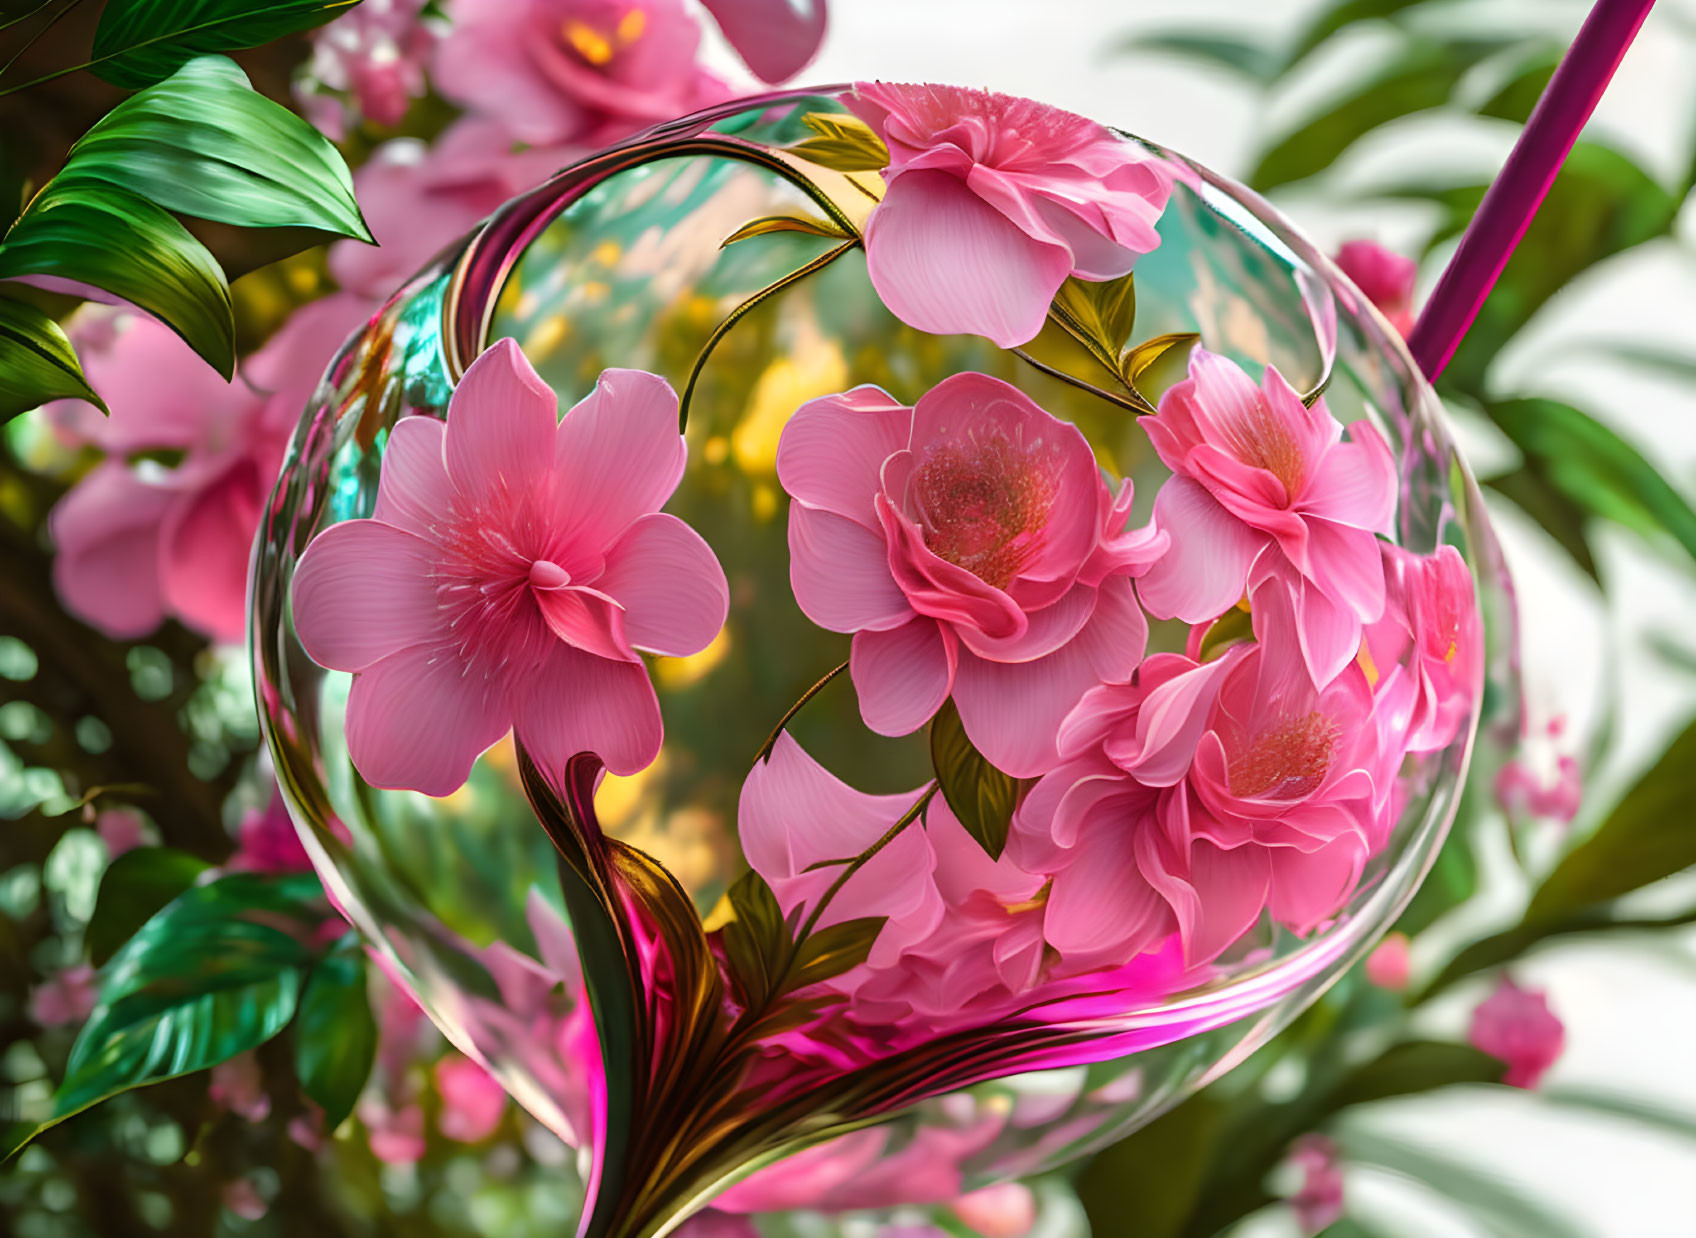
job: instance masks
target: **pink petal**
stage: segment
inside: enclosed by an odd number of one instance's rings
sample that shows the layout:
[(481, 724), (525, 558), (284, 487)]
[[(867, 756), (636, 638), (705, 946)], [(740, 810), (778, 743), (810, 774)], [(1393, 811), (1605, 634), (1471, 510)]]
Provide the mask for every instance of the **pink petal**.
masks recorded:
[(558, 398), (536, 372), (513, 339), (499, 339), (470, 365), (451, 396), (445, 433), (444, 458), (448, 475), (459, 492), (480, 498), (503, 493), (521, 493), (538, 482), (547, 468), (553, 451)]
[(1383, 613), (1385, 601), (1385, 581), (1379, 540), (1370, 532), (1318, 518), (1307, 520), (1309, 528), (1309, 555), (1314, 585), (1336, 602), (1352, 611), (1358, 619), (1368, 622), (1376, 621)]
[(1312, 852), (1304, 852), (1291, 847), (1267, 847), (1271, 868), (1270, 910), (1274, 918), (1297, 934), (1306, 935), (1337, 913), (1353, 891), (1367, 857), (1364, 839), (1346, 834)]
[(68, 611), (117, 640), (143, 636), (155, 629), (164, 617), (159, 570), (159, 536), (168, 512), (180, 496), (171, 490), (143, 483), (119, 463), (109, 462), (96, 468), (67, 494), (52, 511), (48, 525), (59, 550), (53, 561), (53, 582)]
[(1380, 432), (1369, 422), (1360, 420), (1349, 425), (1350, 442), (1334, 445), (1325, 455), (1300, 499), (1301, 511), (1349, 526), (1388, 535), (1395, 505), (1397, 482), (1394, 460)]
[(1167, 680), (1144, 698), (1137, 716), (1135, 752), (1117, 752), (1109, 739), (1108, 755), (1146, 786), (1171, 786), (1181, 781), (1188, 772), (1198, 742), (1218, 695), (1220, 682), (1246, 650), (1237, 646), (1220, 658)]
[(1175, 926), (1170, 909), (1143, 877), (1134, 859), (1133, 837), (1138, 831), (1154, 828), (1151, 816), (1102, 823), (1092, 831), (1088, 858), (1071, 863), (1055, 875), (1044, 914), (1044, 935), (1051, 946), (1065, 956), (1092, 959), (1111, 953), (1114, 962), (1125, 962), (1155, 946)]
[(895, 180), (867, 223), (865, 241), (870, 279), (886, 306), (905, 323), (933, 334), (978, 334), (1006, 348), (1026, 344), (1042, 330), (1051, 301), (1071, 269), (1070, 253), (1062, 247), (1035, 241), (950, 174), (915, 170)]
[(623, 610), (616, 601), (595, 589), (568, 585), (556, 588), (539, 587), (533, 584), (531, 590), (544, 619), (553, 634), (577, 649), (601, 658), (629, 662), (639, 662), (625, 634)]
[(953, 694), (964, 728), (974, 744), (994, 766), (1015, 777), (1039, 777), (1059, 761), (1055, 740), (1066, 716), (1087, 690), (1100, 682), (1080, 641), (1075, 641), (1050, 656), (1026, 663), (993, 663), (961, 650)]
[(855, 520), (870, 529), (878, 529), (872, 502), (880, 487), (880, 471), (887, 457), (907, 447), (913, 412), (874, 386), (860, 386), (847, 393), (811, 400), (795, 412), (780, 436), (776, 462), (778, 477), (786, 492), (803, 504)]
[(161, 533), (160, 572), (166, 605), (188, 624), (220, 641), (235, 642), (242, 639), (246, 620), (246, 582), (260, 504), (269, 487), (269, 478), (262, 482), (253, 463), (245, 458), (173, 509)]
[(666, 656), (687, 656), (706, 648), (722, 628), (728, 612), (728, 588), (724, 573), (707, 542), (682, 520), (663, 512), (637, 518), (607, 553), (607, 570), (594, 582), (597, 589), (615, 599), (625, 609), (624, 631), (632, 645)]
[(291, 590), (294, 625), (305, 651), (319, 665), (341, 671), (360, 671), (403, 649), (433, 641), (440, 633), (440, 614), (431, 575), (434, 565), (434, 549), (416, 535), (375, 520), (352, 520), (327, 528), (309, 543), (294, 573)]
[(362, 777), (375, 788), (416, 790), (432, 796), (446, 796), (463, 785), (476, 758), (506, 732), (512, 719), (505, 684), (467, 673), (455, 651), (415, 645), (376, 662), (355, 676), (348, 699), (347, 736), (349, 755)]
[(794, 503), (789, 512), (790, 581), (797, 603), (812, 622), (837, 633), (890, 629), (912, 618), (913, 610), (891, 574), (883, 536), (845, 518)]
[(636, 370), (608, 369), (601, 374), (594, 391), (571, 409), (559, 423), (553, 450), (562, 538), (608, 547), (636, 518), (658, 510), (671, 496), (683, 474), (687, 450), (678, 429), (678, 400), (670, 385), (656, 375)]
[(627, 776), (646, 768), (658, 754), (664, 735), (659, 705), (644, 664), (601, 658), (563, 644), (557, 647), (539, 670), (515, 688), (513, 703), (514, 733), (545, 773), (558, 776), (573, 755), (594, 752), (614, 775)]
[(703, 0), (703, 5), (714, 18), (729, 43), (757, 77), (772, 85), (791, 78), (813, 60), (823, 39), (827, 24), (827, 0)]
[(1270, 870), (1265, 849), (1251, 844), (1226, 851), (1200, 839), (1190, 846), (1190, 880), (1198, 896), (1201, 915), (1194, 932), (1184, 940), (1185, 962), (1194, 965), (1210, 961), (1243, 936), (1258, 920), (1268, 897)]
[(1198, 623), (1214, 619), (1243, 598), (1251, 565), (1266, 540), (1227, 512), (1203, 487), (1185, 477), (1175, 476), (1162, 485), (1155, 502), (1153, 523), (1171, 537), (1170, 549), (1139, 579), (1138, 590), (1143, 602), (1154, 616)]
[(872, 731), (889, 736), (906, 735), (928, 722), (945, 701), (953, 684), (956, 661), (954, 644), (945, 638), (936, 620), (917, 615), (903, 625), (884, 631), (862, 631), (855, 635), (851, 647), (850, 670), (863, 720)]
[(428, 416), (403, 416), (391, 430), (382, 458), (378, 495), (372, 515), (374, 519), (424, 537), (431, 537), (436, 526), (449, 512), (454, 492), (444, 461), (445, 424)]
[(443, 96), (481, 115), (497, 116), (508, 122), (516, 138), (537, 146), (577, 138), (591, 120), (584, 107), (558, 88), (539, 67), (526, 44), (535, 35), (530, 23), (514, 19), (513, 0), (456, 0), (452, 35), (437, 42), (430, 79)]
[(267, 423), (290, 431), (300, 419), (331, 362), (350, 336), (370, 318), (372, 308), (369, 300), (344, 291), (308, 303), (295, 310), (259, 351), (244, 364), (242, 374), (248, 383), (270, 394), (265, 413)]
[(1028, 624), (1023, 632), (1012, 637), (997, 640), (986, 636), (971, 626), (962, 625), (956, 630), (962, 642), (976, 654), (990, 660), (1004, 662), (1028, 661), (1050, 654), (1073, 639), (1095, 613), (1098, 591), (1087, 586), (1073, 586), (1051, 605), (1027, 613)]

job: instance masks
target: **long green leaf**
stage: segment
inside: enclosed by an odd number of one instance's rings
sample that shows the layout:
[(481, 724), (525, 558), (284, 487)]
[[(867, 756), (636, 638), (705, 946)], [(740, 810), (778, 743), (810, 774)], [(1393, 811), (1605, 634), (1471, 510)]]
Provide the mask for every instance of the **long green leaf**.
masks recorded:
[(1587, 514), (1614, 521), (1646, 536), (1670, 535), (1696, 562), (1696, 512), (1641, 453), (1607, 427), (1571, 405), (1549, 399), (1520, 399), (1487, 404), (1485, 413), (1523, 451), (1529, 464), (1556, 490)]
[[(1078, 1194), (1089, 1217), (1092, 1232), (1099, 1235), (1134, 1233), (1139, 1238), (1176, 1238), (1184, 1232), (1198, 1201), (1208, 1167), (1215, 1162), (1214, 1153), (1224, 1110), (1213, 1092), (1200, 1092), (1094, 1158), (1078, 1177)], [(1255, 1206), (1272, 1201), (1262, 1191)], [(1135, 1217), (1135, 1230), (1127, 1230), (1127, 1219)]]
[(1506, 1066), (1497, 1058), (1466, 1045), (1451, 1042), (1418, 1040), (1398, 1043), (1349, 1074), (1327, 1102), (1331, 1111), (1465, 1083), (1499, 1083)]
[(332, 1132), (349, 1115), (370, 1074), (376, 1051), (377, 1031), (367, 991), (365, 958), (356, 942), (344, 945), (318, 963), (311, 973), (302, 996), (294, 1033), (296, 1072), (305, 1093), (325, 1111), (325, 1129)]
[(139, 89), (167, 78), (196, 55), (255, 47), (323, 24), (351, 7), (358, 0), (108, 0), (95, 32), (91, 67), (98, 77), (127, 89)]
[(1533, 895), (1525, 921), (1557, 921), (1597, 904), (1624, 895), (1696, 865), (1696, 830), (1690, 823), (1691, 804), (1696, 801), (1696, 725), (1694, 721), (1675, 739), (1659, 759), (1628, 792), (1596, 830), (1562, 859)]
[(21, 413), (57, 398), (80, 398), (105, 408), (98, 395), (89, 387), (72, 346), (57, 322), (43, 311), (15, 299), (0, 296), (0, 425)]
[(1689, 1140), (1696, 1140), (1696, 1116), (1655, 1102), (1613, 1093), (1572, 1087), (1556, 1088), (1543, 1087), (1536, 1093), (1540, 1102), (1618, 1118), (1649, 1127)]
[(227, 379), (234, 372), (234, 325), (228, 282), (209, 252), (163, 209), (126, 191), (98, 182), (55, 184), (46, 187), (0, 243), (0, 279), (31, 275), (50, 276), (102, 289), (161, 319)]
[(1587, 513), (1583, 507), (1549, 481), (1538, 462), (1528, 461), (1524, 466), (1485, 480), (1483, 484), (1512, 501), (1543, 528), (1567, 553), (1582, 570), (1600, 584), (1600, 571), (1589, 540)]
[(192, 854), (165, 847), (140, 847), (124, 853), (111, 863), (102, 877), (94, 910), (83, 936), (92, 963), (104, 965), (151, 917), (193, 885), (210, 865)]
[(351, 176), (339, 153), (319, 132), (290, 111), (253, 91), (241, 68), (222, 56), (208, 56), (189, 62), (169, 78), (124, 101), (93, 126), (73, 148), (61, 176), (108, 181), (174, 212), (246, 227), (304, 227), (365, 240), (372, 239), (355, 203)]
[(1525, 124), (1563, 56), (1563, 48), (1542, 47), (1534, 50), (1518, 64), (1511, 75), (1478, 110), (1480, 115)]
[(1278, 75), (1283, 58), (1260, 41), (1200, 30), (1169, 30), (1132, 35), (1115, 43), (1111, 50), (1123, 54), (1150, 53), (1164, 57), (1179, 56), (1222, 69), (1261, 84), (1269, 83)]
[(1405, 10), (1426, 2), (1426, 0), (1337, 0), (1313, 17), (1290, 49), (1281, 72), (1287, 73), (1336, 35), (1357, 24), (1394, 18)]

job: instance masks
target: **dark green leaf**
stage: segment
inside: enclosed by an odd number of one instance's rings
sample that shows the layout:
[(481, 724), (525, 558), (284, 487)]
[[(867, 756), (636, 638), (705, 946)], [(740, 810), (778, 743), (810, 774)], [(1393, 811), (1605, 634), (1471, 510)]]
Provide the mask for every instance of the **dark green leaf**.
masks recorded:
[(1540, 48), (1519, 64), (1508, 81), (1478, 109), (1480, 115), (1522, 124), (1526, 122), (1562, 58), (1562, 48)]
[[(1175, 1238), (1183, 1232), (1196, 1206), (1206, 1171), (1214, 1161), (1215, 1143), (1222, 1115), (1220, 1104), (1210, 1092), (1199, 1093), (1094, 1158), (1078, 1177), (1076, 1189), (1096, 1235), (1135, 1234), (1136, 1238)], [(1135, 1218), (1135, 1229), (1127, 1229), (1127, 1218)]]
[(1523, 451), (1529, 465), (1557, 491), (1588, 514), (1617, 522), (1644, 536), (1670, 535), (1696, 562), (1696, 511), (1633, 446), (1596, 420), (1570, 405), (1548, 399), (1520, 399), (1487, 404), (1485, 413)]
[(774, 893), (758, 872), (750, 870), (730, 886), (726, 894), (734, 917), (723, 928), (722, 939), (731, 972), (749, 1008), (761, 1007), (777, 993), (794, 952), (792, 934)]
[(1549, 482), (1539, 466), (1529, 462), (1520, 468), (1485, 480), (1484, 485), (1512, 501), (1543, 528), (1592, 579), (1600, 583), (1599, 571), (1588, 537), (1586, 511)]
[(92, 127), (74, 147), (60, 177), (108, 181), (171, 211), (245, 227), (302, 227), (365, 240), (372, 239), (355, 203), (350, 173), (338, 152), (317, 130), (283, 107), (253, 91), (241, 69), (226, 58), (209, 55), (186, 64), (171, 77), (120, 104)]
[(965, 731), (951, 699), (943, 704), (930, 726), (931, 757), (939, 788), (954, 815), (991, 858), (998, 859), (1005, 845), (1013, 814), (1028, 783), (998, 770), (975, 748)]
[[(1576, 143), (1544, 202), (1444, 374), (1442, 385), (1477, 395), (1485, 392), (1485, 370), (1501, 349), (1556, 292), (1572, 283), (1583, 271), (1613, 255), (1668, 234), (1681, 203), (1624, 154), (1589, 141)], [(1482, 191), (1475, 186), (1459, 191), (1477, 200)], [(1450, 218), (1448, 226), (1463, 226), (1471, 211), (1463, 219)]]
[[(151, 919), (117, 952), (103, 970), (99, 1002), (77, 1039), (47, 1121), (12, 1131), (2, 1150), (8, 1156), (44, 1129), (120, 1092), (207, 1068), (270, 1040), (293, 1016), (303, 973), (315, 953), (305, 942), (321, 909), (313, 907), (322, 890), (315, 878), (233, 874), (186, 891)], [(300, 924), (298, 937), (275, 926), (279, 918)]]
[(0, 243), (0, 279), (28, 275), (48, 275), (105, 290), (164, 321), (227, 379), (234, 371), (234, 324), (229, 289), (221, 269), (202, 245), (160, 207), (117, 188), (97, 182), (48, 185)]
[(340, 947), (315, 965), (307, 981), (294, 1028), (296, 1072), (304, 1092), (324, 1110), (326, 1131), (333, 1131), (350, 1113), (372, 1069), (378, 1035), (368, 996), (364, 955), (357, 943)]
[(1393, 1045), (1373, 1060), (1352, 1071), (1332, 1095), (1328, 1106), (1334, 1111), (1351, 1106), (1416, 1094), (1461, 1083), (1499, 1083), (1506, 1067), (1502, 1061), (1467, 1045), (1436, 1041), (1408, 1041)]
[(350, 8), (358, 0), (108, 0), (95, 32), (91, 65), (93, 73), (122, 88), (138, 89), (164, 80), (197, 55), (251, 48), (321, 25)]
[(166, 847), (140, 847), (122, 854), (109, 865), (102, 879), (95, 907), (83, 937), (91, 962), (100, 967), (155, 914), (194, 884), (210, 865), (196, 856)]
[(841, 922), (815, 931), (802, 941), (795, 952), (794, 961), (785, 984), (785, 989), (796, 989), (833, 978), (864, 962), (885, 922), (884, 917), (868, 917)]
[(1285, 136), (1263, 155), (1249, 177), (1249, 184), (1261, 192), (1311, 176), (1328, 168), (1359, 139), (1388, 122), (1447, 103), (1459, 78), (1475, 63), (1505, 46), (1503, 39), (1447, 42), (1419, 41), (1406, 45), (1391, 64), (1337, 98), (1329, 107)]
[(38, 308), (12, 298), (0, 297), (0, 425), (21, 413), (57, 398), (80, 398), (105, 408), (98, 395), (89, 387), (70, 342), (56, 321)]
[(1261, 42), (1204, 31), (1172, 30), (1133, 35), (1115, 44), (1112, 50), (1121, 53), (1152, 53), (1163, 57), (1178, 56), (1223, 69), (1262, 84), (1269, 82), (1278, 74), (1281, 57)]
[(1690, 820), (1691, 805), (1696, 802), (1696, 725), (1695, 721), (1675, 739), (1659, 759), (1625, 795), (1598, 828), (1561, 860), (1533, 895), (1525, 921), (1554, 921), (1644, 887), (1696, 864), (1696, 831)]

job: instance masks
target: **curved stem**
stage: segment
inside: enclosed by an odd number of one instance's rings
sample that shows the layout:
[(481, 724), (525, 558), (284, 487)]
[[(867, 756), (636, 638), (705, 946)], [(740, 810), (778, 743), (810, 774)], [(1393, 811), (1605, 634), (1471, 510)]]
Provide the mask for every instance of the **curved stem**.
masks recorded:
[(849, 668), (850, 662), (845, 660), (816, 681), (785, 713), (780, 719), (757, 754), (755, 760), (756, 764), (769, 758), (779, 737), (804, 705), (832, 681)]
[[(0, 75), (4, 75), (23, 55), (57, 24), (80, 4), (82, 0), (70, 0), (71, 1), (53, 15), (22, 44), (4, 64), (0, 66)], [(43, 4), (20, 17), (0, 24), (0, 31), (45, 11), (53, 1), (49, 0), (47, 4)]]
[(1408, 339), (1409, 349), (1427, 378), (1434, 381), (1447, 366), (1524, 233), (1655, 0), (1598, 0), (1547, 86), (1502, 169), (1485, 196)]
[(938, 790), (938, 784), (933, 781), (911, 808), (881, 837), (847, 864), (843, 871), (821, 897), (796, 935), (796, 941), (805, 940), (814, 930), (823, 912), (851, 877), (921, 816)]
[(1138, 414), (1152, 414), (1157, 410), (1131, 388), (1131, 393), (1135, 400), (1125, 398), (1089, 383), (1055, 367), (1038, 360), (1022, 348), (1012, 348), (1010, 352), (1039, 371), (1078, 389), (1094, 394), (1123, 409)]

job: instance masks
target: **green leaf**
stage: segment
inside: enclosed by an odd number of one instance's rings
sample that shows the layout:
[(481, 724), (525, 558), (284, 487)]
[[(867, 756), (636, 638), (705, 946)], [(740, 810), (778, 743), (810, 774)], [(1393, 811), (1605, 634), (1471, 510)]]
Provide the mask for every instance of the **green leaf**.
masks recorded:
[[(240, 873), (186, 891), (151, 919), (117, 952), (103, 970), (99, 1002), (72, 1049), (66, 1073), (46, 1122), (14, 1129), (1, 1149), (7, 1157), (43, 1130), (121, 1092), (207, 1068), (268, 1041), (293, 1017), (302, 977), (315, 952), (304, 943), (320, 910), (313, 907), (322, 887), (310, 876), (276, 878)], [(279, 918), (297, 920), (301, 935), (295, 936), (275, 926)]]
[(151, 918), (191, 886), (210, 866), (204, 861), (188, 853), (165, 847), (140, 847), (122, 854), (108, 866), (101, 882), (95, 907), (83, 937), (91, 962), (100, 967)]
[(1151, 53), (1165, 57), (1183, 57), (1239, 75), (1261, 84), (1269, 83), (1277, 76), (1283, 58), (1257, 41), (1202, 31), (1168, 30), (1134, 35), (1117, 42), (1111, 50), (1118, 53)]
[[(1095, 1235), (1135, 1234), (1136, 1238), (1175, 1238), (1183, 1233), (1197, 1204), (1207, 1169), (1214, 1160), (1215, 1143), (1224, 1112), (1213, 1093), (1202, 1091), (1095, 1157), (1077, 1178), (1077, 1189)], [(1126, 1230), (1127, 1218), (1135, 1217), (1135, 1230)]]
[(1136, 309), (1134, 275), (1128, 274), (1117, 279), (1105, 281), (1086, 281), (1071, 276), (1062, 283), (1050, 311), (1107, 369), (1116, 374), (1120, 372), (1120, 357), (1134, 328)]
[(1447, 42), (1421, 41), (1408, 44), (1391, 63), (1337, 98), (1332, 105), (1282, 138), (1263, 155), (1248, 178), (1252, 188), (1264, 191), (1317, 174), (1334, 164), (1354, 143), (1381, 126), (1411, 114), (1442, 106), (1448, 101), (1459, 78), (1477, 62), (1507, 45), (1502, 38)]
[(775, 894), (757, 871), (750, 870), (730, 886), (726, 893), (734, 918), (723, 926), (722, 940), (731, 972), (749, 1008), (761, 1007), (777, 994), (794, 953), (793, 938)]
[(1529, 398), (1487, 404), (1486, 414), (1523, 452), (1529, 465), (1565, 498), (1589, 514), (1617, 522), (1646, 537), (1669, 534), (1696, 563), (1696, 512), (1639, 451), (1587, 414), (1559, 401)]
[(1696, 797), (1696, 722), (1690, 724), (1620, 801), (1601, 825), (1586, 839), (1567, 853), (1534, 893), (1524, 921), (1554, 921), (1631, 892), (1696, 865), (1696, 829), (1692, 829), (1688, 812)]
[(799, 944), (784, 989), (786, 991), (825, 981), (848, 971), (864, 962), (885, 922), (885, 917), (866, 917), (838, 923), (815, 931)]
[(1600, 584), (1599, 570), (1588, 537), (1588, 518), (1584, 509), (1551, 483), (1543, 473), (1540, 464), (1527, 463), (1520, 468), (1485, 480), (1483, 484), (1515, 503), (1554, 539), (1586, 574)]
[(930, 726), (930, 747), (933, 767), (943, 797), (958, 820), (992, 859), (999, 859), (1006, 842), (1013, 814), (1025, 789), (1035, 780), (1020, 780), (997, 769), (974, 746), (964, 730), (957, 709), (950, 698), (937, 713)]
[(889, 165), (889, 153), (882, 139), (858, 117), (844, 113), (813, 112), (802, 117), (803, 123), (816, 135), (787, 148), (789, 153), (821, 166), (845, 173), (881, 170)]
[(7, 297), (0, 297), (0, 424), (49, 401), (61, 398), (81, 398), (106, 410), (99, 396), (89, 387), (72, 346), (57, 321), (32, 305)]
[(225, 57), (206, 56), (186, 64), (171, 77), (119, 104), (77, 141), (59, 178), (108, 181), (171, 211), (243, 227), (303, 227), (368, 241), (372, 239), (355, 202), (351, 176), (336, 148), (305, 120), (254, 91), (240, 68)]
[(1283, 72), (1287, 73), (1314, 51), (1342, 31), (1360, 23), (1390, 19), (1427, 0), (1339, 0), (1311, 19), (1292, 47), (1284, 63)]
[(782, 215), (760, 217), (740, 227), (722, 242), (720, 247), (724, 248), (738, 241), (754, 237), (782, 233), (792, 233), (836, 239), (848, 239), (850, 234), (833, 221), (820, 219)]
[(1376, 1058), (1351, 1072), (1328, 1100), (1332, 1112), (1347, 1107), (1415, 1094), (1461, 1083), (1499, 1083), (1506, 1068), (1501, 1060), (1464, 1044), (1420, 1040), (1393, 1044)]
[(1126, 383), (1151, 406), (1157, 405), (1162, 394), (1173, 385), (1187, 378), (1189, 360), (1194, 346), (1200, 339), (1199, 333), (1179, 332), (1154, 336), (1127, 350), (1120, 361), (1120, 369)]
[(1563, 56), (1563, 49), (1555, 47), (1537, 49), (1517, 66), (1512, 75), (1478, 110), (1479, 115), (1525, 124)]
[(1654, 1102), (1612, 1093), (1572, 1087), (1543, 1087), (1536, 1092), (1540, 1102), (1615, 1117), (1646, 1126), (1686, 1139), (1696, 1140), (1696, 1118), (1687, 1112), (1663, 1106)]
[(296, 1072), (305, 1093), (325, 1111), (325, 1130), (334, 1131), (349, 1115), (372, 1070), (378, 1033), (368, 997), (365, 958), (359, 945), (355, 944), (341, 946), (317, 964), (307, 980), (294, 1030)]
[(212, 256), (183, 226), (158, 206), (121, 189), (96, 182), (61, 184), (48, 185), (0, 243), (0, 279), (29, 275), (49, 275), (102, 289), (161, 319), (228, 380), (234, 372), (234, 323), (228, 284)]
[(350, 8), (358, 0), (108, 0), (96, 29), (90, 66), (96, 75), (122, 88), (137, 89), (164, 80), (197, 55), (256, 47), (323, 24)]

